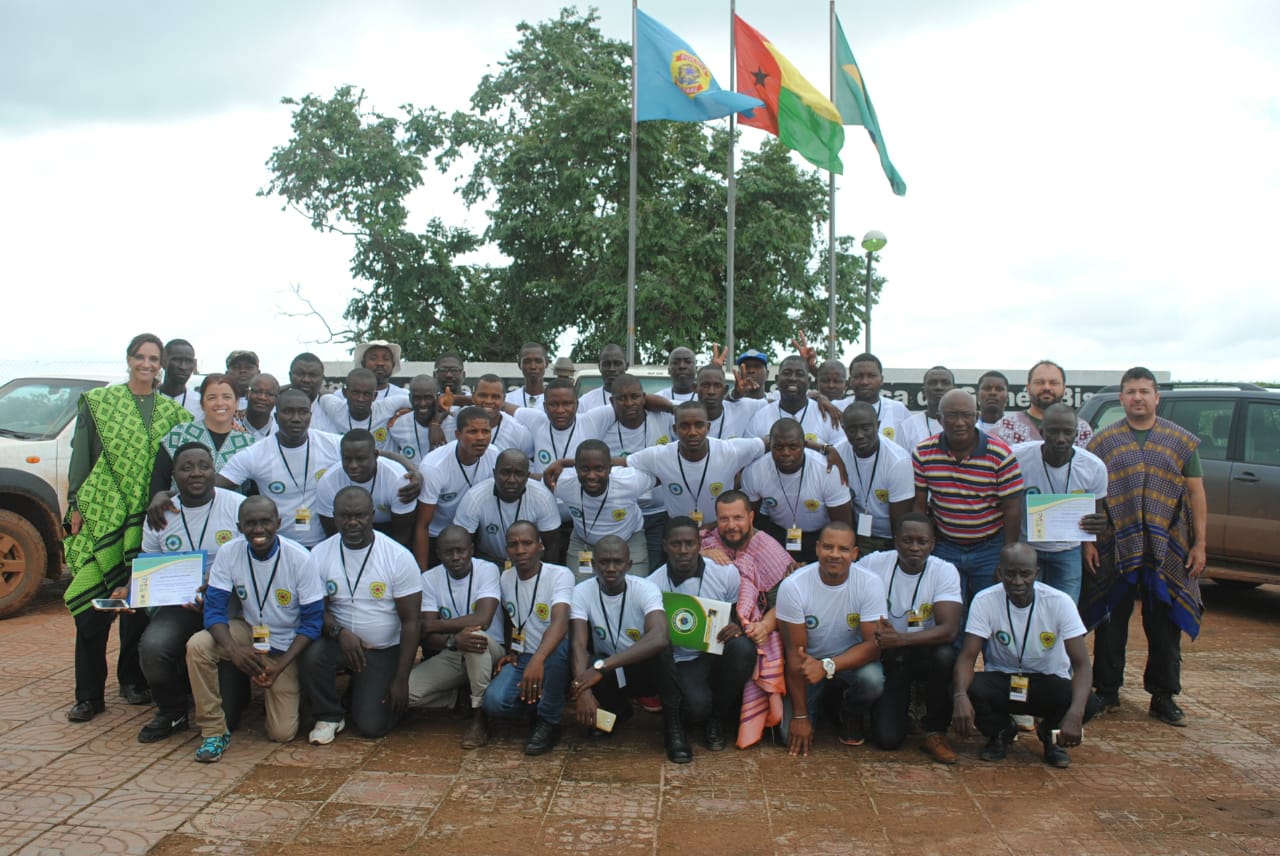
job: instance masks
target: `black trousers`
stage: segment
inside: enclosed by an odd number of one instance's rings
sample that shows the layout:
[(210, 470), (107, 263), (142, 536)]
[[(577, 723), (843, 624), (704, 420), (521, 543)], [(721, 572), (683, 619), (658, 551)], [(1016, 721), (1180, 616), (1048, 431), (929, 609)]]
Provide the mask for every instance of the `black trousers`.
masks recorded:
[(1153, 695), (1180, 693), (1181, 652), (1180, 647), (1182, 630), (1172, 621), (1169, 606), (1149, 596), (1142, 586), (1129, 588), (1124, 598), (1113, 610), (1109, 618), (1095, 629), (1093, 677), (1096, 690), (1101, 694), (1116, 694), (1124, 682), (1128, 629), (1135, 601), (1139, 594), (1143, 595), (1142, 623), (1148, 644), (1148, 655), (1144, 672), (1144, 689)]
[[(1009, 699), (1010, 674), (989, 671), (976, 674), (967, 694), (975, 712), (975, 723), (984, 736), (990, 738), (1010, 727), (1009, 717), (1015, 715), (1028, 715), (1041, 718), (1041, 728), (1044, 734), (1058, 727), (1071, 705), (1072, 693), (1072, 680), (1053, 675), (1029, 674), (1028, 698), (1027, 702), (1016, 702)], [(1090, 694), (1083, 718), (1085, 723), (1102, 711), (1102, 704), (1095, 695)]]
[[(820, 531), (816, 530), (811, 532), (806, 531), (802, 532), (801, 543), (801, 549), (798, 553), (788, 551), (799, 563), (804, 564), (813, 562), (817, 560), (816, 547)], [(785, 549), (787, 540), (786, 535), (786, 528), (775, 524), (769, 517), (762, 518), (758, 515), (756, 519), (758, 528), (773, 539)]]
[[(74, 617), (76, 631), (75, 648), (75, 701), (100, 702), (104, 700), (107, 671), (107, 651), (110, 629), (118, 613), (110, 611), (101, 611), (89, 608)], [(139, 662), (139, 641), (149, 622), (144, 612), (119, 613), (120, 648), (115, 672), (121, 685), (129, 685), (144, 689), (148, 686)]]
[[(350, 717), (355, 730), (364, 737), (377, 738), (386, 735), (396, 723), (397, 719), (386, 697), (396, 673), (399, 657), (399, 644), (383, 649), (365, 649), (365, 669), (351, 674), (350, 687)], [(316, 720), (337, 722), (344, 719), (342, 698), (337, 689), (337, 671), (343, 662), (339, 643), (327, 636), (311, 642), (298, 658), (300, 685), (309, 702)]]
[(152, 615), (139, 643), (139, 655), (140, 663), (159, 713), (175, 719), (187, 711), (190, 690), (185, 657), (187, 640), (203, 628), (203, 613), (178, 606), (166, 606), (160, 608)]
[(757, 646), (744, 635), (725, 643), (723, 654), (717, 655), (702, 653), (692, 660), (676, 663), (677, 678), (683, 699), (683, 716), (688, 723), (702, 723), (713, 717), (725, 721), (732, 715), (735, 719), (740, 706), (744, 686), (754, 671), (757, 659)]
[(883, 693), (871, 708), (870, 736), (877, 745), (886, 750), (895, 750), (905, 742), (912, 684), (918, 681), (924, 682), (926, 714), (922, 726), (928, 732), (946, 733), (952, 717), (952, 673), (957, 651), (949, 642), (925, 647), (911, 647), (885, 651), (881, 659), (885, 682)]
[(608, 672), (592, 690), (600, 707), (617, 714), (624, 704), (629, 704), (631, 698), (657, 695), (662, 702), (664, 722), (669, 726), (680, 723), (683, 699), (675, 662), (670, 648), (665, 648), (656, 655), (646, 660), (623, 667), (626, 687), (619, 687), (616, 669)]

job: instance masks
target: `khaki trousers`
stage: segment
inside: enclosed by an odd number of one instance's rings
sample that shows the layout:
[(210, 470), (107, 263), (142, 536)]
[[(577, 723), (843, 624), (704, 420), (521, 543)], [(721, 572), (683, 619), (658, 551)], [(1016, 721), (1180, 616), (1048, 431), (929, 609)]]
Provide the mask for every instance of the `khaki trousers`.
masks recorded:
[[(195, 720), (203, 738), (220, 736), (227, 731), (219, 686), (218, 665), (220, 661), (231, 659), (230, 654), (217, 643), (209, 631), (201, 630), (187, 641), (186, 660), (196, 712)], [(296, 736), (299, 726), (300, 686), (296, 661), (277, 676), (272, 686), (264, 692), (267, 737), (273, 741), (288, 742)], [(227, 625), (235, 644), (247, 646), (252, 645), (252, 629), (240, 618), (230, 618)], [(277, 660), (280, 655), (270, 652), (267, 657)]]
[[(409, 708), (447, 708), (453, 706), (457, 688), (469, 685), (471, 706), (474, 710), (481, 707), (484, 694), (491, 681), (495, 664), (504, 652), (502, 646), (486, 635), (488, 646), (484, 652), (467, 652), (443, 650), (414, 666), (409, 675)], [(497, 615), (494, 620), (501, 620), (501, 615)]]

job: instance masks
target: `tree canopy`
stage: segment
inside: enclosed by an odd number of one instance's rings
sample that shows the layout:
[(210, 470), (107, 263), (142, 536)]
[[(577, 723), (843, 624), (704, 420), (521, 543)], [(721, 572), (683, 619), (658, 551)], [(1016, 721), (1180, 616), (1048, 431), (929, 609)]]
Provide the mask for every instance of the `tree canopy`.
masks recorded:
[[(349, 235), (355, 243), (350, 272), (367, 286), (351, 300), (344, 314), (353, 339), (386, 338), (402, 343), (408, 359), (430, 359), (448, 348), (474, 360), (512, 360), (521, 341), (554, 342), (566, 329), (577, 329), (574, 359), (593, 360), (603, 343), (625, 341), (630, 103), (630, 44), (602, 37), (595, 13), (568, 9), (546, 22), (518, 24), (519, 44), (476, 87), (467, 110), (451, 114), (406, 103), (393, 115), (378, 113), (355, 86), (342, 86), (328, 99), (311, 94), (282, 101), (293, 109), (292, 139), (273, 150), (267, 164), (273, 176), (258, 195), (276, 195), (309, 218), (314, 228)], [(637, 358), (660, 361), (672, 347), (718, 341), (724, 335), (728, 136), (726, 124), (653, 121), (638, 125)], [(741, 345), (777, 350), (800, 329), (825, 336), (827, 317), (826, 183), (818, 173), (797, 168), (788, 150), (770, 136), (758, 150), (741, 152), (737, 175), (735, 279), (735, 337)], [(447, 175), (459, 176), (456, 191), (468, 207), (482, 206), (489, 223), (481, 234), (412, 212), (406, 199), (435, 171), (443, 194)], [(861, 330), (863, 260), (843, 238), (838, 252), (838, 339), (850, 342)], [(484, 246), (499, 250), (506, 264), (474, 264), (459, 260)]]

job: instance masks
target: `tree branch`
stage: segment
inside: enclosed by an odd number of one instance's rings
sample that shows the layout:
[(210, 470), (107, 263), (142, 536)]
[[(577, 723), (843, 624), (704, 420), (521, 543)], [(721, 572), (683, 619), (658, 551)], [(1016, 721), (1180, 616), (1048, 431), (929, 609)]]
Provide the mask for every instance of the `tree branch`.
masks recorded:
[(351, 343), (357, 341), (357, 332), (348, 328), (335, 331), (328, 321), (309, 299), (303, 296), (300, 284), (295, 283), (289, 287), (297, 300), (305, 306), (307, 311), (303, 312), (289, 311), (277, 305), (277, 313), (278, 317), (295, 318), (303, 318), (314, 317), (322, 324), (326, 331), (326, 338), (307, 340), (311, 344)]

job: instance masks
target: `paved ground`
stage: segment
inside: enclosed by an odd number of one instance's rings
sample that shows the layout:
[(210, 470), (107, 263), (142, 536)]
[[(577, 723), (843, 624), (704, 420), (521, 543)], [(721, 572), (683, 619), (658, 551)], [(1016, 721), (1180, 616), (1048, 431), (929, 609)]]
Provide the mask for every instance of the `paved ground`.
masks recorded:
[[(134, 738), (151, 711), (114, 702), (92, 723), (72, 725), (63, 716), (72, 698), (72, 626), (52, 586), (25, 615), (0, 622), (0, 853), (220, 853), (377, 854), (444, 849), (471, 854), (530, 854), (539, 852), (820, 854), (867, 853), (1063, 854), (1280, 853), (1280, 586), (1239, 593), (1208, 585), (1209, 615), (1201, 641), (1187, 646), (1182, 703), (1191, 725), (1173, 729), (1146, 717), (1146, 695), (1126, 688), (1122, 712), (1091, 723), (1068, 771), (1049, 770), (1024, 737), (1002, 764), (977, 761), (978, 742), (958, 743), (962, 762), (951, 769), (930, 763), (912, 741), (899, 753), (846, 748), (824, 733), (813, 756), (799, 761), (772, 747), (698, 754), (692, 766), (664, 762), (657, 718), (640, 715), (613, 741), (589, 741), (576, 734), (549, 756), (527, 760), (521, 752), (524, 733), (501, 732), (490, 746), (465, 753), (457, 744), (465, 724), (445, 718), (415, 718), (385, 740), (365, 741), (342, 734), (331, 747), (269, 744), (262, 736), (260, 713), (250, 718), (219, 765), (194, 764), (195, 735), (142, 746)], [(1132, 653), (1140, 667), (1144, 647), (1136, 614)], [(1130, 668), (1129, 685), (1140, 688), (1140, 671)]]

